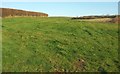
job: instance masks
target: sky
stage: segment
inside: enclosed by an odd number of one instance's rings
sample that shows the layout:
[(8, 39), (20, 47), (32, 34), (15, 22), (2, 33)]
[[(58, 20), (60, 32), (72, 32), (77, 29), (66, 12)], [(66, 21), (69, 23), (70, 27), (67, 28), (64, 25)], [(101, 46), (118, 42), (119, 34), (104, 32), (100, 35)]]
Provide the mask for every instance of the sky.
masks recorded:
[(118, 3), (116, 2), (3, 2), (2, 5), (3, 8), (12, 8), (26, 10), (39, 12), (43, 12), (48, 14), (50, 16), (72, 16), (70, 17), (77, 16), (81, 16), (96, 15), (111, 15), (118, 14)]
[(2, 0), (2, 2), (118, 2), (120, 0)]

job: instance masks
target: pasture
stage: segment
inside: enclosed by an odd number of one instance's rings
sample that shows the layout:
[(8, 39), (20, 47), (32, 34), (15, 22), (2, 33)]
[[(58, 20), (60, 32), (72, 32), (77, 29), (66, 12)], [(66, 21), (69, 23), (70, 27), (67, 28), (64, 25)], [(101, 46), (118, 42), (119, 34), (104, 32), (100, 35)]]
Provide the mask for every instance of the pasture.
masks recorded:
[(86, 21), (72, 20), (69, 18), (63, 17), (65, 18), (55, 17), (42, 18), (38, 17), (16, 17), (12, 18), (3, 18), (2, 21), (2, 47), (3, 69), (2, 67), (3, 72), (76, 72), (80, 71), (85, 72), (93, 72), (102, 71), (109, 72), (120, 71), (117, 69), (120, 69), (118, 57), (118, 25), (113, 23), (102, 23)]

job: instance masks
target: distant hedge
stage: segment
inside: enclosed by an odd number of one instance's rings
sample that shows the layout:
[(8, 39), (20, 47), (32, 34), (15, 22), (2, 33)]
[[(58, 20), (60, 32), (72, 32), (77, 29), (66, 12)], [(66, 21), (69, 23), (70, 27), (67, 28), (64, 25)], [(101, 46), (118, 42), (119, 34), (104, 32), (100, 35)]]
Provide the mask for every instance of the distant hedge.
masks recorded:
[(114, 18), (118, 16), (116, 15), (109, 15), (111, 16), (107, 15), (105, 16), (88, 16), (78, 17), (74, 17), (71, 19), (90, 19), (103, 18)]

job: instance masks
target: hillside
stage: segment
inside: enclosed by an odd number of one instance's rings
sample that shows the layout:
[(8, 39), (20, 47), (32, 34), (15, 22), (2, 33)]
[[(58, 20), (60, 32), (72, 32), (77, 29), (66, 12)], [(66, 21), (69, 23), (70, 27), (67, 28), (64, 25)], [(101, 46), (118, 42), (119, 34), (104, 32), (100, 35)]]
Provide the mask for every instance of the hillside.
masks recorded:
[[(0, 8), (0, 12), (1, 10), (0, 15), (2, 17), (17, 17), (30, 16), (35, 17), (33, 16), (42, 17), (48, 17), (48, 14), (39, 12), (29, 11), (16, 9), (6, 8)], [(2, 14), (1, 15), (1, 13), (2, 13)]]
[(95, 72), (99, 71), (104, 72), (112, 72), (119, 71), (120, 67), (119, 65), (118, 54), (118, 25), (114, 23), (109, 23), (107, 22), (103, 23), (83, 21), (75, 20), (71, 20), (71, 18), (56, 18), (52, 17), (47, 18), (33, 17), (18, 17), (14, 18), (3, 18), (3, 23), (2, 28), (3, 28), (2, 32), (2, 36), (3, 40), (2, 39), (3, 57), (3, 71), (6, 72), (28, 72), (26, 71), (33, 72), (51, 72), (55, 71), (64, 72), (73, 72), (77, 71), (88, 72)]

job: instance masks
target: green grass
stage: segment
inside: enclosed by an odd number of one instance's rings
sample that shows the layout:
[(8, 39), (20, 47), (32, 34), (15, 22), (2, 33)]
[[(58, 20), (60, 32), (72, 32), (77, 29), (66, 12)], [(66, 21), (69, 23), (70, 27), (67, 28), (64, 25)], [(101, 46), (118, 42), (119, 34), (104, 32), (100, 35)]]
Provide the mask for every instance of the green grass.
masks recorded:
[[(72, 72), (77, 71), (93, 71), (97, 72), (99, 68), (104, 69), (104, 71), (110, 72), (114, 71), (118, 71), (119, 65), (118, 54), (117, 49), (118, 51), (118, 26), (117, 24), (109, 23), (102, 23), (92, 22), (82, 21), (72, 20), (69, 18), (47, 18), (29, 17), (31, 18), (25, 17), (17, 17), (15, 18), (4, 18), (2, 21), (3, 25), (2, 26), (3, 30), (2, 31), (2, 45), (3, 51), (2, 49), (3, 59), (3, 69), (1, 69), (5, 72), (27, 72), (25, 71), (34, 72), (48, 72), (59, 71), (63, 72), (64, 71), (68, 72), (68, 71)], [(80, 60), (84, 60), (83, 62)]]

